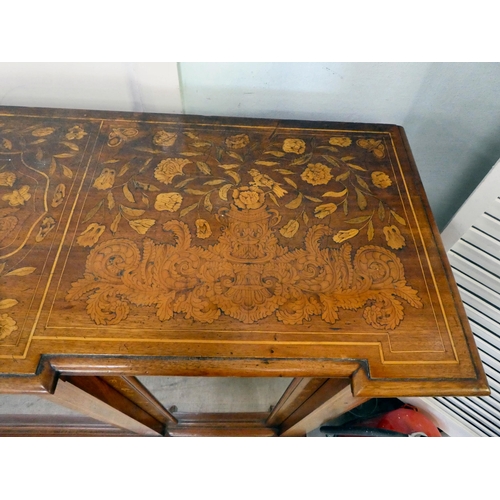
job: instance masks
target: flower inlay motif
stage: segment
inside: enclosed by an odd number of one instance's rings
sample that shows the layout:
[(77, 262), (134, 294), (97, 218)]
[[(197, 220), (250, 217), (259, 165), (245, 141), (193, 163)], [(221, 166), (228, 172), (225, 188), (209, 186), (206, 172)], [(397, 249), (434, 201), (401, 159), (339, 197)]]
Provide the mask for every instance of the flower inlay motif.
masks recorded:
[[(98, 325), (117, 324), (128, 317), (131, 304), (138, 306), (156, 306), (158, 320), (170, 320), (176, 313), (202, 323), (212, 323), (224, 314), (248, 325), (274, 314), (278, 320), (288, 325), (301, 324), (317, 314), (326, 322), (332, 324), (339, 320), (339, 309), (356, 309), (365, 307), (363, 316), (367, 323), (377, 329), (395, 329), (404, 317), (404, 310), (398, 296), (416, 308), (423, 307), (416, 290), (406, 284), (403, 267), (399, 258), (387, 249), (372, 245), (362, 247), (352, 256), (352, 245), (345, 243), (339, 249), (320, 248), (322, 238), (332, 234), (332, 230), (324, 224), (313, 225), (307, 232), (303, 248), (291, 250), (279, 244), (275, 228), (282, 219), (278, 212), (263, 205), (256, 208), (259, 192), (254, 190), (236, 192), (230, 208), (220, 208), (219, 217), (226, 224), (216, 244), (205, 248), (193, 245), (191, 232), (187, 223), (172, 219), (162, 225), (164, 231), (174, 233), (176, 244), (167, 244), (144, 238), (141, 245), (127, 238), (110, 239), (99, 244), (88, 254), (84, 277), (73, 283), (66, 297), (67, 301), (86, 300), (89, 317)], [(209, 229), (204, 220), (197, 220), (198, 237), (203, 237)], [(286, 235), (295, 229), (289, 222), (281, 231)]]

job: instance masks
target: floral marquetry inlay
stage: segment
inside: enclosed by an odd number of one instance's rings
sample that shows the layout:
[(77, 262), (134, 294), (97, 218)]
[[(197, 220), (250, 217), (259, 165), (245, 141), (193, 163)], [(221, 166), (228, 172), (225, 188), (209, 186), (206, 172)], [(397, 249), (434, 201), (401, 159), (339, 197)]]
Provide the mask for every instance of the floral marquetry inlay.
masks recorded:
[[(367, 323), (377, 329), (395, 329), (403, 318), (403, 306), (398, 298), (417, 308), (423, 307), (416, 291), (406, 284), (403, 266), (396, 255), (384, 248), (371, 245), (361, 247), (354, 254), (351, 244), (345, 244), (337, 249), (320, 249), (319, 240), (333, 232), (323, 224), (313, 225), (306, 234), (304, 247), (292, 250), (278, 244), (274, 228), (282, 220), (277, 211), (264, 206), (253, 208), (255, 191), (243, 191), (251, 201), (242, 209), (235, 202), (229, 210), (221, 209), (217, 216), (228, 221), (216, 245), (205, 248), (193, 244), (189, 226), (182, 221), (172, 220), (163, 224), (163, 230), (175, 234), (176, 244), (168, 245), (146, 238), (139, 244), (129, 239), (111, 239), (96, 246), (87, 258), (84, 278), (74, 283), (67, 296), (68, 301), (86, 298), (88, 315), (99, 325), (117, 324), (130, 314), (130, 305), (155, 305), (160, 321), (171, 319), (175, 312), (203, 323), (213, 323), (222, 313), (247, 324), (274, 314), (278, 320), (290, 325), (301, 324), (315, 314), (331, 325), (339, 319), (339, 309), (364, 309), (363, 316)], [(209, 223), (199, 218), (196, 222), (198, 238), (208, 238), (211, 233)], [(285, 237), (297, 230), (297, 226), (289, 222), (284, 228)], [(93, 228), (86, 238), (98, 238), (98, 228)], [(236, 192), (236, 202), (242, 199), (242, 193)]]
[(402, 128), (393, 125), (308, 122), (7, 107), (0, 109), (0, 392), (28, 390), (34, 393), (52, 391), (61, 375), (72, 373), (110, 376), (127, 374), (236, 376), (351, 377), (353, 394), (363, 396), (367, 386), (375, 396), (416, 393), (416, 380), (428, 377), (436, 379), (425, 394), (450, 394), (450, 384), (474, 380), (480, 367), (469, 354), (473, 341), (463, 311), (456, 306), (458, 297)]
[(393, 174), (388, 163), (379, 163), (386, 154), (382, 141), (351, 138), (344, 135), (263, 137), (254, 132), (217, 135), (213, 132), (131, 128), (110, 126), (107, 146), (96, 168), (90, 191), (97, 202), (85, 213), (76, 238), (76, 245), (89, 249), (83, 277), (73, 282), (65, 297), (70, 303), (85, 302), (88, 315), (98, 325), (113, 325), (125, 320), (133, 307), (153, 306), (160, 321), (172, 319), (175, 315), (209, 324), (226, 315), (247, 325), (272, 316), (285, 325), (302, 324), (316, 315), (330, 325), (340, 320), (341, 310), (361, 310), (364, 321), (376, 330), (393, 330), (404, 320), (404, 307), (422, 308), (423, 304), (416, 289), (407, 284), (402, 262), (394, 250), (404, 249), (406, 220), (388, 195), (394, 188)]
[[(307, 231), (304, 247), (292, 250), (279, 244), (274, 229), (282, 219), (277, 210), (257, 205), (259, 193), (250, 189), (241, 193), (236, 190), (234, 203), (229, 210), (221, 209), (216, 218), (228, 221), (216, 244), (205, 248), (193, 244), (189, 226), (182, 221), (170, 220), (163, 225), (163, 230), (175, 234), (176, 244), (168, 245), (146, 238), (139, 244), (130, 239), (116, 238), (99, 244), (91, 251), (87, 259), (84, 278), (74, 283), (67, 296), (70, 301), (87, 297), (87, 312), (98, 325), (118, 324), (130, 314), (130, 305), (155, 305), (160, 321), (171, 319), (175, 313), (182, 313), (186, 319), (192, 318), (203, 323), (211, 323), (224, 314), (248, 324), (274, 314), (278, 320), (289, 325), (302, 324), (316, 314), (332, 325), (339, 317), (339, 309), (364, 309), (363, 316), (367, 323), (376, 329), (394, 329), (403, 319), (403, 306), (398, 298), (417, 308), (423, 307), (416, 291), (406, 284), (403, 266), (396, 255), (384, 248), (372, 245), (362, 246), (354, 255), (351, 244), (345, 244), (337, 249), (321, 249), (319, 243), (322, 238), (331, 235), (332, 230), (325, 225), (315, 224)], [(90, 244), (99, 240), (100, 227), (91, 225), (80, 237)], [(197, 237), (205, 239), (212, 234), (207, 220), (197, 219)], [(297, 231), (298, 223), (290, 220), (280, 231), (286, 237), (291, 237)]]
[(89, 134), (84, 126), (64, 123), (49, 119), (32, 121), (26, 118), (7, 117), (0, 121), (0, 349), (7, 345), (23, 345), (20, 341), (26, 308), (32, 299), (28, 294), (34, 290), (39, 279), (41, 257), (46, 251), (46, 243), (52, 245), (56, 226), (63, 212), (63, 208), (81, 160), (83, 139)]

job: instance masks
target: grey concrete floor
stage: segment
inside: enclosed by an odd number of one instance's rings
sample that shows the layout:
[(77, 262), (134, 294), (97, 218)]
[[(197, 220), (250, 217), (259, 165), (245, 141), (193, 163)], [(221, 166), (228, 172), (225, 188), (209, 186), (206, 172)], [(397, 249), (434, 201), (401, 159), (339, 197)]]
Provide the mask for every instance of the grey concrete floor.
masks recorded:
[(288, 378), (221, 378), (217, 377), (211, 378), (187, 377), (138, 377), (141, 382), (148, 388), (167, 409), (175, 405), (179, 412), (269, 412), (270, 406), (275, 405), (292, 380)]
[[(174, 407), (180, 412), (268, 412), (271, 406), (275, 405), (291, 381), (291, 378), (249, 378), (189, 377), (137, 377), (167, 409)], [(0, 395), (0, 415), (11, 414), (34, 415), (38, 414), (49, 415), (78, 415), (77, 413), (66, 408), (53, 403), (41, 397), (29, 395)]]

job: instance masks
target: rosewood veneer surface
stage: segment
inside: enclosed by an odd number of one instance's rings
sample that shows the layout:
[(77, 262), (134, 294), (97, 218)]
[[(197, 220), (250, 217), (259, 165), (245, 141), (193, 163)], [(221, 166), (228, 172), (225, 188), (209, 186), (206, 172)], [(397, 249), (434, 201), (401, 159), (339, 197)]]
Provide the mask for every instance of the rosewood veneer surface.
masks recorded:
[(122, 376), (127, 375), (311, 377), (349, 379), (353, 396), (361, 397), (428, 395), (483, 395), (489, 390), (468, 323), (402, 127), (393, 125), (289, 121), (6, 107), (0, 109), (0, 393), (53, 393), (59, 376)]

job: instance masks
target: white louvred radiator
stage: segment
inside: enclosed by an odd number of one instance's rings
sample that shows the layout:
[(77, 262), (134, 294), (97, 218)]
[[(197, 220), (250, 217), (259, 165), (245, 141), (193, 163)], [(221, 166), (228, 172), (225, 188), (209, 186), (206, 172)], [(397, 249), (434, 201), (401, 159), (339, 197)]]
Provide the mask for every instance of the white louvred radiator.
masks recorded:
[(500, 159), (490, 172), (453, 218), (442, 234), (443, 241), (475, 339), (491, 390), (491, 395), (486, 397), (403, 398), (403, 400), (428, 411), (442, 430), (450, 436), (500, 436)]

